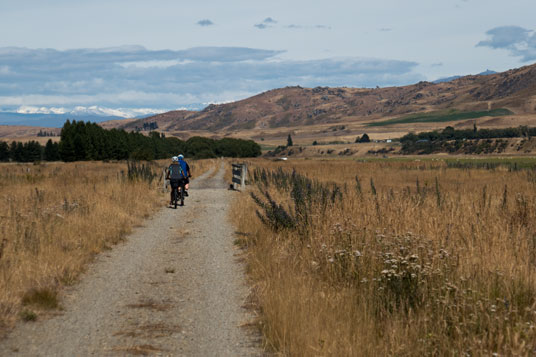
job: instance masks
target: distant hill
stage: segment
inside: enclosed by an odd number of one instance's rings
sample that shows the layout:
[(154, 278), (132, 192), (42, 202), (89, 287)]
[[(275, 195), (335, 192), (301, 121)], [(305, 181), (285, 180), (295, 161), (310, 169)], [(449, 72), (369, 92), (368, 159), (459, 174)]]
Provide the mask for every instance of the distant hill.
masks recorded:
[(28, 126), (61, 128), (67, 119), (76, 120), (89, 121), (99, 123), (103, 121), (123, 119), (123, 118), (115, 116), (89, 115), (57, 114), (30, 114), (22, 113), (0, 112), (0, 125), (7, 125)]
[[(54, 141), (59, 140), (59, 136), (61, 131), (59, 128), (39, 127), (33, 126), (16, 126), (10, 125), (8, 126), (0, 125), (0, 140), (4, 141), (17, 140), (27, 141), (28, 140), (34, 140), (38, 141), (42, 144), (45, 144), (50, 138)], [(46, 136), (40, 136), (39, 133), (46, 133)]]
[(536, 112), (536, 64), (500, 73), (484, 72), (480, 75), (469, 75), (441, 83), (421, 82), (409, 86), (380, 88), (338, 88), (318, 87), (314, 88), (290, 87), (272, 90), (260, 94), (237, 102), (217, 105), (210, 105), (201, 111), (173, 111), (125, 123), (118, 121), (117, 126), (131, 131), (145, 123), (158, 122), (159, 131), (188, 131), (197, 130), (220, 133), (253, 129), (264, 129), (308, 126), (322, 124), (368, 122), (414, 113), (451, 109), (463, 111), (481, 111), (504, 108), (515, 114), (532, 114)]
[(491, 70), (487, 69), (486, 71), (479, 73), (479, 75), (486, 75), (497, 74), (498, 72)]
[[(438, 83), (449, 82), (462, 77), (463, 76), (457, 75), (459, 76), (452, 76), (438, 79), (432, 82), (436, 84)], [(499, 73), (488, 69), (487, 70), (478, 74), (479, 75), (489, 75)]]

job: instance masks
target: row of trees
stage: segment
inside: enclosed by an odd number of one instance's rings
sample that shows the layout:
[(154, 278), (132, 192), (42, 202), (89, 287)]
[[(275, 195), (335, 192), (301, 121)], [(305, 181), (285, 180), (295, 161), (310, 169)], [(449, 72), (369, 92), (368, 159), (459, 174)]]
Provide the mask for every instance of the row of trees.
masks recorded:
[(482, 152), (486, 153), (497, 152), (502, 152), (506, 148), (507, 142), (500, 139), (522, 137), (529, 138), (536, 135), (536, 127), (521, 126), (516, 128), (486, 129), (477, 129), (476, 126), (472, 129), (464, 130), (457, 130), (449, 126), (441, 131), (422, 132), (418, 134), (410, 133), (399, 139), (402, 144), (402, 153), (407, 154), (415, 153), (426, 154), (437, 152), (462, 152), (468, 154), (474, 153), (478, 154)]
[(420, 140), (434, 141), (459, 140), (488, 139), (503, 138), (526, 137), (536, 136), (536, 127), (520, 126), (516, 128), (484, 129), (477, 129), (475, 125), (473, 129), (457, 130), (450, 126), (440, 131), (423, 132), (416, 134), (414, 133), (410, 133), (404, 136), (400, 140), (401, 143), (412, 142), (416, 142)]
[(48, 137), (57, 136), (57, 134), (56, 133), (52, 131), (48, 132), (46, 131), (40, 130), (37, 135), (39, 137)]
[(60, 160), (59, 151), (59, 144), (54, 142), (50, 138), (44, 147), (39, 143), (35, 141), (25, 142), (27, 143), (17, 142), (12, 142), (9, 146), (7, 142), (0, 141), (0, 161), (3, 162), (9, 161), (26, 162), (31, 162), (44, 160), (47, 161), (56, 161)]
[(250, 140), (228, 138), (217, 140), (200, 137), (193, 137), (185, 141), (175, 138), (167, 138), (162, 134), (153, 131), (147, 136), (136, 132), (130, 133), (118, 129), (106, 130), (96, 124), (82, 121), (67, 121), (63, 126), (59, 143), (54, 143), (50, 139), (44, 147), (37, 142), (31, 141), (26, 143), (14, 142), (9, 145), (4, 142), (0, 142), (0, 161), (9, 161), (29, 162), (42, 160), (49, 161), (55, 161), (112, 160), (122, 160), (126, 159), (149, 160), (166, 158), (182, 153), (186, 156), (194, 158), (233, 157), (255, 157), (261, 154), (261, 146)]
[(144, 125), (141, 127), (136, 126), (135, 129), (137, 131), (152, 131), (158, 129), (158, 125), (157, 122), (147, 122), (142, 124)]

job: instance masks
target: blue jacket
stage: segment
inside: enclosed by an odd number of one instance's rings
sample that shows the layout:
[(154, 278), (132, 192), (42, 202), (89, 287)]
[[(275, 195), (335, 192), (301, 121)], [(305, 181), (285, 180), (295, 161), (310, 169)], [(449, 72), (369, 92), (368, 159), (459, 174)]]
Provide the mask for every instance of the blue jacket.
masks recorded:
[(182, 169), (183, 177), (188, 177), (188, 174), (190, 170), (189, 165), (185, 162), (187, 161), (181, 160), (179, 159), (178, 163), (180, 164)]

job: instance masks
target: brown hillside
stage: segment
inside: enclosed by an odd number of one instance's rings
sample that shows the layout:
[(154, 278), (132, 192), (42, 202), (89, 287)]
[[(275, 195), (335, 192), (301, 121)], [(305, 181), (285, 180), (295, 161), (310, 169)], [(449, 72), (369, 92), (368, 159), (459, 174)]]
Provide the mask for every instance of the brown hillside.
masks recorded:
[[(44, 145), (50, 138), (54, 141), (58, 141), (61, 129), (57, 128), (38, 127), (28, 126), (20, 126), (4, 125), (0, 125), (0, 141), (8, 141), (15, 140), (24, 142), (33, 140), (38, 142)], [(52, 133), (59, 136), (38, 136), (39, 131), (44, 131), (50, 133)]]
[(162, 131), (183, 131), (200, 130), (212, 132), (225, 132), (249, 129), (263, 129), (304, 126), (333, 123), (368, 122), (405, 114), (451, 108), (463, 110), (484, 110), (500, 108), (506, 108), (517, 114), (532, 114), (536, 112), (536, 64), (501, 73), (489, 75), (466, 76), (453, 81), (441, 83), (420, 82), (410, 86), (369, 89), (318, 87), (314, 88), (290, 87), (268, 91), (250, 98), (227, 104), (211, 105), (199, 112), (181, 111), (172, 111), (122, 125), (126, 129), (132, 129), (146, 122), (156, 121)]
[[(116, 128), (131, 130), (142, 128), (144, 123), (156, 122), (159, 130), (167, 135), (186, 139), (193, 135), (216, 137), (230, 136), (257, 140), (267, 147), (285, 144), (289, 132), (297, 144), (307, 145), (316, 140), (320, 143), (337, 142), (353, 142), (357, 136), (367, 133), (374, 140), (397, 138), (411, 131), (425, 131), (441, 129), (448, 125), (458, 128), (468, 128), (477, 123), (479, 128), (513, 127), (521, 125), (536, 126), (536, 64), (496, 74), (467, 76), (449, 82), (437, 83), (423, 82), (401, 87), (375, 88), (337, 88), (319, 87), (313, 88), (291, 87), (271, 90), (237, 102), (209, 106), (201, 111), (172, 111), (143, 119), (113, 120), (99, 124), (107, 129)], [(369, 127), (367, 123), (400, 117), (406, 114), (451, 109), (465, 111), (486, 110), (499, 108), (509, 109), (514, 115), (442, 122), (401, 123), (375, 127)], [(0, 140), (32, 140), (40, 128), (0, 127)]]

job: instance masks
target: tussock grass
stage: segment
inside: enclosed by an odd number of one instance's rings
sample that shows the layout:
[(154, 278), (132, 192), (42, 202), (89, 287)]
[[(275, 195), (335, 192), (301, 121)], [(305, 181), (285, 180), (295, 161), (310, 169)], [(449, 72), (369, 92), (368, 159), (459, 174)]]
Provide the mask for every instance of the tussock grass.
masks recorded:
[(23, 305), (36, 305), (45, 309), (53, 309), (58, 308), (59, 304), (58, 301), (57, 292), (52, 290), (48, 288), (42, 289), (32, 289), (24, 294), (21, 301)]
[[(110, 249), (113, 245), (123, 240), (133, 227), (165, 205), (169, 196), (161, 192), (162, 184), (161, 170), (170, 162), (167, 160), (143, 165), (122, 162), (112, 163), (91, 162), (34, 164), (0, 164), (0, 326), (12, 326), (17, 316), (31, 316), (23, 312), (23, 306), (37, 308), (36, 313), (43, 309), (58, 308), (58, 294), (63, 286), (75, 283), (87, 264), (101, 251)], [(215, 164), (215, 159), (189, 162), (195, 175), (200, 175)]]
[(27, 322), (30, 321), (35, 321), (37, 318), (37, 314), (34, 312), (30, 310), (23, 310), (20, 312), (20, 316), (22, 320)]
[(505, 355), (533, 353), (536, 347), (536, 187), (531, 171), (515, 171), (499, 167), (493, 170), (449, 168), (443, 161), (409, 162), (372, 162), (297, 160), (291, 164), (252, 160), (249, 167), (258, 169), (253, 179), (257, 183), (252, 196), (243, 195), (237, 199), (233, 214), (242, 245), (248, 248), (248, 271), (256, 283), (255, 292), (262, 315), (261, 325), (268, 343), (284, 354), (300, 356), (317, 355), (488, 355), (494, 353)]

